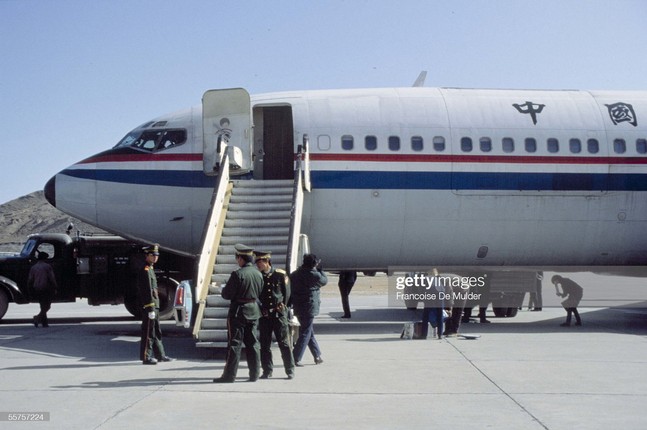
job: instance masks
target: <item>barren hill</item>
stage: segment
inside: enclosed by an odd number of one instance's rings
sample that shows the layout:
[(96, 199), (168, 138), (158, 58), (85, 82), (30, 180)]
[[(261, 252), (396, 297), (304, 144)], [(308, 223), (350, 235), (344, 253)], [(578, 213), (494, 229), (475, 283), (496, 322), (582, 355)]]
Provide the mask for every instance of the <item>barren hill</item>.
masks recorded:
[(19, 252), (29, 234), (47, 232), (65, 233), (67, 226), (71, 223), (82, 232), (101, 232), (101, 230), (67, 215), (53, 207), (46, 201), (42, 191), (37, 191), (0, 205), (0, 251), (7, 252)]

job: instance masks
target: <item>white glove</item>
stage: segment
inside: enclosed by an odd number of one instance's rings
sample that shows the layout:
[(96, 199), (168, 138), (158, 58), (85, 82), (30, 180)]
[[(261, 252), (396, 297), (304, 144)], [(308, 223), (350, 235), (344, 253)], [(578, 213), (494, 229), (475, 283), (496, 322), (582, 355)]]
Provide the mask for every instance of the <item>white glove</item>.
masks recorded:
[(155, 313), (154, 311), (150, 311), (148, 314), (149, 319), (155, 319)]

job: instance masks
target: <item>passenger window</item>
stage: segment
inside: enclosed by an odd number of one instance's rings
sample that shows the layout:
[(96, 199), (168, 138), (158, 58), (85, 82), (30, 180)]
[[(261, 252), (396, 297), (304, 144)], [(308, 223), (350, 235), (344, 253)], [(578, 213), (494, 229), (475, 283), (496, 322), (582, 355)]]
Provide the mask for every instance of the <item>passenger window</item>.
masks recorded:
[(492, 142), (490, 138), (488, 137), (482, 137), (479, 139), (480, 149), (483, 152), (490, 152), (492, 149)]
[(445, 138), (441, 136), (435, 136), (433, 139), (433, 144), (434, 150), (438, 152), (442, 152), (444, 151), (446, 146), (445, 142)]
[(642, 154), (643, 154), (647, 153), (647, 139), (637, 139), (636, 142), (636, 149), (637, 153)]
[(557, 153), (559, 150), (559, 144), (558, 139), (554, 138), (549, 138), (547, 141), (547, 149), (549, 153)]
[(514, 139), (512, 138), (503, 138), (502, 141), (502, 147), (504, 152), (509, 153), (514, 152)]
[(624, 154), (626, 151), (626, 143), (624, 139), (615, 139), (614, 142), (614, 152), (618, 154)]
[(343, 135), (341, 139), (341, 143), (343, 151), (344, 150), (352, 150), (354, 146), (354, 141), (353, 136), (349, 135)]
[(580, 139), (579, 139), (574, 138), (569, 140), (569, 144), (570, 152), (576, 154), (581, 152), (581, 143)]
[(389, 150), (393, 151), (397, 151), (400, 150), (400, 138), (397, 136), (389, 136), (388, 140), (388, 144)]
[(464, 152), (471, 152), (473, 148), (473, 146), (472, 139), (468, 137), (464, 137), (462, 138), (461, 139), (461, 150)]
[(371, 151), (376, 150), (377, 148), (377, 137), (375, 136), (366, 136), (365, 139), (365, 149)]
[(411, 138), (411, 149), (414, 151), (422, 151), (424, 147), (424, 142), (422, 137), (420, 136), (414, 136), (412, 137)]
[(597, 139), (588, 139), (587, 142), (587, 149), (589, 153), (594, 154), (598, 153), (599, 151), (599, 143)]
[(318, 149), (323, 151), (327, 151), (330, 149), (331, 145), (331, 140), (330, 136), (326, 135), (320, 135), (318, 136), (317, 137), (317, 145)]
[(537, 149), (537, 143), (535, 138), (526, 138), (524, 144), (525, 142), (525, 151), (528, 153), (535, 153)]

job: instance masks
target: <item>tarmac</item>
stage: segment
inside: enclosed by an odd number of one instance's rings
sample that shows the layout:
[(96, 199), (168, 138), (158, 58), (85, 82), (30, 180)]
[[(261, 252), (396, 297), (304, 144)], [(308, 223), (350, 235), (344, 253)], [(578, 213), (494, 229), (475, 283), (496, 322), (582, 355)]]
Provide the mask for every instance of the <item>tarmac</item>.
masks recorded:
[[(273, 379), (247, 382), (247, 369), (243, 358), (235, 384), (213, 384), (212, 379), (222, 374), (224, 352), (195, 347), (188, 330), (163, 321), (164, 342), (167, 352), (175, 361), (144, 367), (138, 359), (140, 323), (131, 318), (122, 306), (91, 307), (83, 302), (52, 305), (49, 328), (34, 328), (31, 319), (39, 305), (12, 305), (0, 324), (0, 427), (7, 429), (200, 429), (204, 428), (287, 429), (426, 429), (445, 425), (453, 429), (644, 429), (647, 422), (647, 317), (646, 307), (582, 307), (583, 327), (560, 327), (566, 313), (560, 307), (545, 307), (542, 312), (520, 311), (515, 318), (499, 319), (488, 313), (491, 324), (463, 324), (462, 332), (481, 334), (481, 339), (401, 340), (400, 335), (404, 322), (419, 320), (421, 312), (387, 307), (387, 297), (370, 288), (351, 293), (352, 319), (338, 319), (342, 312), (335, 282), (323, 297), (321, 314), (315, 321), (315, 331), (323, 352), (324, 364), (316, 365), (308, 353), (294, 380), (286, 380), (277, 347), (273, 347), (275, 366)], [(33, 413), (32, 418), (49, 420), (23, 422), (31, 416), (14, 413)]]

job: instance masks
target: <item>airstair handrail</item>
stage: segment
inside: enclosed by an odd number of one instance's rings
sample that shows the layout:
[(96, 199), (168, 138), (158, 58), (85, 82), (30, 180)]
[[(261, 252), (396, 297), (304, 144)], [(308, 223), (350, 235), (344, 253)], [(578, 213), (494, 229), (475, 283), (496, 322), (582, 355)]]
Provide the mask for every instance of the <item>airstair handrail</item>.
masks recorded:
[(226, 150), (222, 150), (219, 165), (219, 174), (216, 186), (211, 201), (211, 209), (203, 230), (202, 245), (197, 266), (195, 299), (198, 303), (206, 298), (217, 253), (217, 241), (223, 226), (221, 220), (229, 182), (230, 178), (228, 154)]
[(301, 226), (303, 203), (304, 194), (303, 185), (303, 176), (302, 163), (298, 162), (295, 174), (291, 212), (288, 248), (286, 258), (286, 270), (289, 274), (296, 269), (298, 264), (299, 239)]
[(303, 181), (303, 186), (306, 192), (311, 192), (310, 170), (309, 149), (309, 138), (307, 134), (303, 134), (303, 144), (299, 146), (297, 157), (299, 166), (302, 171)]

